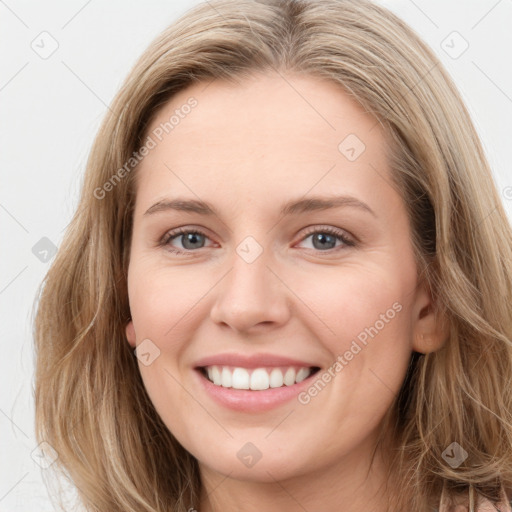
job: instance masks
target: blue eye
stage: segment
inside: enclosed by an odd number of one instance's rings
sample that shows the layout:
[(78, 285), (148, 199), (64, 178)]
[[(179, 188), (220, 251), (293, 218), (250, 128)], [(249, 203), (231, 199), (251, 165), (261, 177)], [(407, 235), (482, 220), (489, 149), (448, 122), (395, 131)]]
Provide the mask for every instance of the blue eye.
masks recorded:
[[(200, 249), (204, 247), (205, 240), (208, 239), (207, 235), (200, 230), (179, 228), (166, 234), (162, 240), (161, 245), (166, 247), (169, 251), (175, 254), (191, 254), (196, 249)], [(356, 246), (356, 242), (350, 238), (343, 231), (333, 228), (328, 227), (324, 228), (314, 228), (301, 239), (301, 243), (312, 236), (313, 248), (321, 252), (329, 252), (335, 250), (339, 250), (345, 247), (352, 247)], [(174, 239), (180, 239), (183, 249), (176, 248), (171, 244)], [(337, 241), (341, 242), (341, 246), (336, 247)]]
[[(196, 245), (201, 245), (201, 238), (207, 238), (205, 234), (197, 230), (192, 230), (180, 229), (178, 230), (174, 231), (167, 234), (162, 242), (162, 245), (169, 246), (169, 250), (174, 253), (179, 254), (183, 254), (194, 249), (203, 248)], [(181, 242), (185, 250), (177, 249), (171, 246), (171, 241), (181, 236)]]
[[(313, 248), (321, 250), (321, 252), (325, 252), (333, 250), (343, 249), (343, 246), (348, 247), (352, 247), (356, 245), (355, 241), (350, 238), (342, 231), (337, 229), (327, 227), (325, 228), (314, 228), (302, 238), (301, 242), (313, 236), (312, 240)], [(342, 242), (342, 247), (335, 247), (337, 241)], [(330, 247), (331, 243), (334, 246)]]

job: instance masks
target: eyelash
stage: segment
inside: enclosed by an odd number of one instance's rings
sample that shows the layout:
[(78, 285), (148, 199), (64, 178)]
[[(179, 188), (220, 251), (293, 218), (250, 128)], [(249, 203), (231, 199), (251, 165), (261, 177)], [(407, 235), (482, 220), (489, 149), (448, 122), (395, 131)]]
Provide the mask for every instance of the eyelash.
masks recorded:
[[(182, 250), (171, 247), (169, 242), (181, 235), (190, 234), (200, 235), (209, 238), (206, 234), (200, 230), (194, 229), (179, 228), (165, 234), (159, 245), (163, 247), (165, 246), (171, 252), (178, 255), (190, 254), (198, 250)], [(331, 235), (348, 247), (354, 247), (357, 245), (355, 241), (347, 237), (343, 231), (336, 229), (328, 227), (324, 228), (312, 228), (306, 232), (306, 234), (301, 238), (300, 243), (313, 234), (321, 233)], [(330, 249), (323, 251), (312, 249), (316, 252), (323, 253), (330, 253), (334, 251), (342, 250), (343, 246)]]

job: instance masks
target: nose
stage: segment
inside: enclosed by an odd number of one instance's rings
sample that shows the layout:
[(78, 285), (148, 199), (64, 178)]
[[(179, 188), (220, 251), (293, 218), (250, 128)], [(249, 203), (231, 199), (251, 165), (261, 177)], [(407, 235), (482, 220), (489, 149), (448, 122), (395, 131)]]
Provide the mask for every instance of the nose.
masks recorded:
[(232, 268), (216, 287), (215, 301), (211, 310), (210, 317), (216, 323), (223, 326), (227, 326), (240, 333), (255, 333), (263, 329), (275, 328), (284, 324), (288, 321), (290, 314), (290, 292), (283, 282), (278, 276), (276, 270), (269, 268), (265, 252), (250, 264), (235, 253)]

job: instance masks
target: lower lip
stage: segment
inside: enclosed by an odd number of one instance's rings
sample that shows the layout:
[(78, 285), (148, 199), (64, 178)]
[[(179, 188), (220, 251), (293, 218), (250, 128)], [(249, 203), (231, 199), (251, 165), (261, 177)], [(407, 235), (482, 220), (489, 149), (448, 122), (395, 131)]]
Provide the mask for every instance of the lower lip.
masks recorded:
[(273, 409), (295, 398), (299, 393), (307, 388), (318, 373), (313, 374), (302, 381), (291, 386), (284, 386), (277, 388), (270, 388), (266, 390), (239, 390), (215, 385), (204, 376), (201, 371), (196, 369), (195, 372), (197, 374), (201, 384), (208, 395), (216, 402), (228, 408), (242, 412), (261, 412)]

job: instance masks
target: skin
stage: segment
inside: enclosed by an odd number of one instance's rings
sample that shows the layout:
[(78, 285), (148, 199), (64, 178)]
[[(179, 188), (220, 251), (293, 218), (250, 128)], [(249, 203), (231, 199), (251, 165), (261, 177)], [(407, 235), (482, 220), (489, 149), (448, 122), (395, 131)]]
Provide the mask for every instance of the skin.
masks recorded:
[[(379, 125), (334, 83), (307, 76), (257, 74), (237, 85), (218, 80), (194, 85), (178, 93), (156, 114), (148, 133), (164, 122), (193, 95), (199, 103), (144, 159), (139, 166), (128, 279), (131, 320), (125, 331), (132, 348), (149, 338), (161, 353), (148, 367), (139, 362), (140, 372), (150, 397), (165, 424), (183, 446), (198, 459), (204, 487), (200, 504), (190, 504), (201, 512), (226, 510), (255, 511), (341, 510), (345, 512), (385, 512), (387, 499), (395, 490), (385, 489), (386, 459), (378, 449), (371, 471), (369, 465), (380, 425), (404, 379), (412, 351), (426, 353), (441, 348), (447, 333), (435, 320), (429, 290), (418, 281), (408, 218), (401, 194), (393, 187), (386, 157), (386, 138)], [(397, 302), (403, 307), (307, 406), (294, 399), (270, 411), (258, 413), (235, 412), (215, 403), (200, 387), (193, 368), (198, 358), (226, 352), (279, 354), (315, 362), (325, 370), (350, 348), (352, 341)], [(278, 210), (285, 201), (313, 196), (352, 195), (369, 206), (376, 216), (356, 207), (346, 207), (281, 217)], [(179, 197), (206, 200), (216, 208), (219, 216), (205, 217), (196, 213), (172, 211), (143, 215), (156, 201)], [(321, 247), (305, 229), (334, 227), (358, 243), (353, 247), (338, 240)], [(201, 229), (206, 235), (191, 245), (180, 235), (164, 246), (157, 245), (167, 232), (178, 227)], [(337, 148), (348, 134), (355, 134), (367, 147), (355, 161), (350, 161)], [(250, 265), (235, 250), (248, 235), (252, 236), (264, 250)], [(241, 463), (236, 453), (249, 441), (261, 451), (261, 459), (250, 468)], [(171, 248), (188, 251), (184, 256), (171, 253)]]

